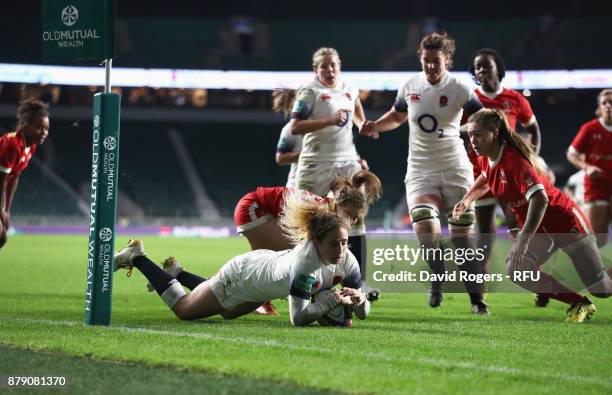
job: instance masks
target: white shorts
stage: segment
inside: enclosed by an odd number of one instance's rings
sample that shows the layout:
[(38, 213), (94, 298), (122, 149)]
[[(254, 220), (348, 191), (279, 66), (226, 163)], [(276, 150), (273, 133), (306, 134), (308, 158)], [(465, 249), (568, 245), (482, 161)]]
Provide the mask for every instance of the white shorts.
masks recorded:
[(299, 189), (306, 190), (320, 196), (325, 197), (330, 190), (331, 185), (337, 176), (344, 176), (349, 177), (361, 170), (361, 166), (356, 160), (335, 162), (333, 161), (318, 161), (315, 159), (307, 159), (300, 157), (298, 164), (296, 175), (296, 184)]
[(435, 195), (440, 197), (443, 201), (446, 209), (454, 207), (467, 192), (474, 182), (472, 167), (457, 167), (444, 170), (427, 170), (408, 168), (407, 174), (405, 180), (407, 202), (409, 209), (414, 206), (416, 197), (426, 195)]
[(235, 257), (222, 266), (220, 270), (208, 280), (211, 289), (214, 294), (223, 308), (228, 311), (233, 310), (236, 306), (248, 302), (262, 302), (288, 296), (289, 287), (288, 280), (276, 278), (265, 280), (265, 276), (261, 277), (261, 269), (270, 258), (270, 253), (275, 254), (275, 251), (265, 250), (255, 250)]
[(228, 262), (212, 277), (208, 280), (212, 291), (217, 298), (222, 307), (227, 311), (231, 311), (237, 306), (246, 302), (259, 302), (259, 300), (253, 300), (252, 295), (249, 295), (244, 288), (242, 270), (245, 263), (240, 259), (235, 259), (241, 257), (236, 257)]

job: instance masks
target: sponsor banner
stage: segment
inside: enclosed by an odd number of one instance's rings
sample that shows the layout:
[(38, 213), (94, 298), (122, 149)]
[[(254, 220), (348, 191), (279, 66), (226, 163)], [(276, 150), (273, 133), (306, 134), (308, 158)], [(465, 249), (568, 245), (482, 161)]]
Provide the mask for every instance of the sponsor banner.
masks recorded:
[(115, 0), (43, 0), (42, 5), (42, 27), (41, 36), (43, 48), (42, 52), (44, 61), (64, 61), (84, 59), (101, 60), (115, 58)]

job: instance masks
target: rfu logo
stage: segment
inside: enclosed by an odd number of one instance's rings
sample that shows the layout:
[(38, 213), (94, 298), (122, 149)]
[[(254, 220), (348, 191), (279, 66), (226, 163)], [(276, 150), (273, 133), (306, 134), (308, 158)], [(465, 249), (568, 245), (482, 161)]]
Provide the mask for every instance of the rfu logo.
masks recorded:
[(78, 10), (77, 8), (72, 5), (69, 5), (62, 10), (62, 21), (66, 26), (70, 27), (74, 25), (78, 20), (79, 15)]
[(103, 228), (99, 231), (99, 237), (103, 242), (107, 242), (110, 241), (113, 235), (113, 233), (111, 229), (107, 227)]
[(103, 145), (105, 149), (110, 151), (115, 149), (116, 145), (117, 145), (116, 140), (113, 136), (109, 136), (105, 138), (103, 142)]

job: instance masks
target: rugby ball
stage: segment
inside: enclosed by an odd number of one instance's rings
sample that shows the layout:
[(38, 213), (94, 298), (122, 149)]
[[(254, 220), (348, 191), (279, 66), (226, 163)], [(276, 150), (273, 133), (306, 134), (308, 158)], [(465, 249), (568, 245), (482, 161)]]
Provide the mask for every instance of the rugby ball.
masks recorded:
[[(347, 306), (342, 305), (338, 305), (325, 314), (325, 315), (316, 321), (322, 326), (331, 326), (351, 328), (352, 326), (352, 310)], [(327, 290), (321, 290), (313, 296), (313, 302), (317, 302), (326, 293), (330, 293), (333, 291)]]

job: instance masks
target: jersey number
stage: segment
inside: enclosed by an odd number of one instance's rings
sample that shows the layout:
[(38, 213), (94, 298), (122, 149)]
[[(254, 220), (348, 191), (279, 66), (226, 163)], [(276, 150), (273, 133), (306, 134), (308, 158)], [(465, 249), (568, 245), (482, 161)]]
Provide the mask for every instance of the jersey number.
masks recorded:
[[(438, 122), (436, 118), (432, 115), (428, 114), (424, 114), (419, 117), (417, 121), (419, 126), (422, 131), (426, 133), (430, 133), (439, 132), (438, 138), (444, 137), (444, 129), (438, 129)], [(424, 125), (423, 120), (429, 120), (428, 125)]]

